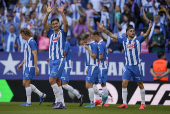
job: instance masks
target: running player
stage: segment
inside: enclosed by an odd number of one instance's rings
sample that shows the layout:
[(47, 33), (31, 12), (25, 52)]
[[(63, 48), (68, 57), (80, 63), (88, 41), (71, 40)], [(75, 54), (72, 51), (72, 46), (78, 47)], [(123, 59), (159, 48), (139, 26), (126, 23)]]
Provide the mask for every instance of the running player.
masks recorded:
[[(86, 34), (83, 39), (86, 44), (85, 46), (86, 50), (86, 66), (88, 66), (86, 80), (86, 89), (88, 89), (90, 102), (90, 105), (84, 106), (87, 107), (95, 107), (94, 102), (94, 94), (95, 90), (93, 89), (93, 85), (96, 81), (97, 79), (98, 81), (98, 74), (100, 74), (100, 73), (97, 61), (98, 49), (98, 44), (93, 41), (90, 37), (90, 35)], [(101, 96), (102, 96), (102, 106), (104, 105), (106, 101), (108, 96), (106, 95), (101, 95), (102, 94), (97, 93), (95, 93), (100, 95)]]
[[(106, 85), (107, 78), (108, 66), (108, 56), (107, 52), (106, 43), (100, 38), (99, 34), (100, 33), (96, 31), (94, 32), (93, 32), (91, 36), (94, 41), (98, 43), (99, 54), (98, 61), (99, 59), (99, 64), (100, 74), (98, 75), (99, 85), (100, 83), (103, 91), (104, 96), (105, 95), (108, 95), (108, 91)], [(99, 106), (103, 106), (101, 105), (97, 105), (103, 102), (100, 100), (96, 100), (95, 103), (95, 105)], [(94, 90), (99, 91), (96, 85), (94, 83), (93, 86)], [(109, 106), (107, 99), (106, 101), (107, 102), (103, 105), (107, 107)]]
[(141, 50), (141, 43), (149, 36), (152, 26), (152, 22), (149, 23), (149, 28), (145, 34), (141, 36), (134, 38), (135, 36), (135, 28), (134, 30), (133, 26), (129, 25), (126, 30), (126, 35), (127, 33), (128, 38), (124, 37), (123, 38), (115, 35), (113, 34), (103, 27), (103, 24), (100, 24), (98, 21), (97, 23), (98, 27), (102, 29), (102, 31), (106, 33), (106, 34), (112, 38), (116, 39), (121, 43), (123, 44), (125, 52), (125, 57), (126, 63), (125, 68), (122, 79), (123, 79), (122, 86), (122, 93), (123, 103), (122, 105), (117, 107), (118, 108), (128, 108), (127, 103), (127, 94), (128, 94), (127, 90), (127, 86), (130, 79), (132, 77), (134, 81), (136, 81), (140, 89), (141, 97), (141, 105), (139, 109), (144, 109), (146, 108), (145, 101), (145, 90), (143, 84), (143, 74), (141, 66), (140, 52)]
[(22, 28), (20, 31), (20, 33), (23, 39), (27, 41), (26, 45), (25, 43), (24, 55), (24, 59), (21, 63), (17, 68), (18, 70), (22, 70), (21, 69), (24, 63), (25, 65), (25, 67), (23, 77), (23, 86), (25, 87), (27, 99), (26, 103), (19, 105), (22, 106), (31, 106), (31, 95), (32, 91), (39, 95), (40, 100), (39, 105), (41, 104), (46, 97), (46, 94), (45, 94), (40, 91), (32, 84), (30, 84), (31, 80), (34, 79), (35, 73), (38, 77), (39, 73), (39, 72), (37, 64), (38, 60), (37, 53), (37, 45), (34, 39), (32, 38), (33, 36), (32, 32), (28, 29), (26, 28)]
[(50, 66), (50, 72), (49, 83), (50, 83), (53, 90), (54, 94), (57, 99), (58, 102), (56, 104), (53, 108), (54, 109), (63, 109), (63, 102), (62, 104), (63, 97), (62, 92), (62, 88), (58, 86), (61, 86), (61, 81), (60, 79), (65, 66), (64, 51), (65, 44), (67, 35), (68, 27), (68, 22), (63, 12), (64, 8), (63, 3), (59, 4), (58, 10), (61, 15), (63, 19), (64, 27), (63, 25), (63, 30), (60, 30), (60, 26), (59, 19), (55, 18), (51, 20), (51, 27), (54, 29), (49, 28), (48, 24), (47, 23), (48, 17), (49, 15), (52, 11), (53, 10), (52, 5), (51, 3), (48, 3), (47, 8), (47, 12), (43, 21), (43, 25), (50, 39), (49, 51), (49, 55), (50, 61), (49, 60)]

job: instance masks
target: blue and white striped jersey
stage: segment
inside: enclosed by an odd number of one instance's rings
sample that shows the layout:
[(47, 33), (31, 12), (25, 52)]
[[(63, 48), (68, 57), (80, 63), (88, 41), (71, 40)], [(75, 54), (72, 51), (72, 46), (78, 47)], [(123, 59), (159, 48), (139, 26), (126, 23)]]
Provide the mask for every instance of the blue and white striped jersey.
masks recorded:
[(141, 63), (140, 53), (141, 51), (141, 43), (146, 39), (142, 36), (138, 36), (140, 37), (133, 38), (132, 40), (127, 39), (129, 38), (123, 37), (124, 38), (117, 37), (117, 39), (121, 44), (122, 42), (125, 51), (125, 55), (126, 65), (130, 66), (135, 65), (137, 65)]
[(71, 47), (68, 41), (66, 41), (64, 51), (65, 52), (67, 53), (65, 59), (66, 59), (65, 66), (65, 67), (70, 68), (72, 68), (71, 63)]
[(11, 33), (7, 31), (3, 33), (3, 35), (5, 43), (5, 52), (15, 52), (15, 47), (14, 46), (17, 41), (17, 35), (15, 33)]
[(80, 15), (77, 9), (78, 9), (78, 5), (81, 5), (78, 3), (76, 4), (72, 4), (70, 10), (70, 11), (74, 11), (72, 15), (72, 19), (75, 20), (79, 20), (80, 16)]
[(108, 65), (108, 56), (106, 44), (103, 40), (100, 40), (98, 43), (99, 55), (99, 57), (102, 53), (104, 57), (103, 59), (99, 61), (99, 67), (101, 64), (102, 68), (107, 69)]
[(24, 50), (25, 46), (24, 48), (26, 41), (27, 43), (27, 41), (23, 39), (21, 35), (20, 35), (18, 39), (17, 38), (17, 42), (20, 47), (20, 52), (24, 52)]
[(49, 50), (49, 56), (50, 60), (55, 60), (59, 59), (64, 58), (64, 50), (67, 34), (68, 33), (63, 31), (65, 30), (60, 30), (57, 35), (56, 33), (55, 35), (55, 31), (50, 28), (48, 32), (47, 33), (50, 39)]
[(103, 26), (106, 27), (108, 23), (109, 15), (109, 13), (107, 12), (103, 12), (102, 10), (101, 14), (101, 18), (100, 23), (103, 23)]
[[(93, 59), (87, 49), (86, 51), (86, 66), (95, 65), (97, 66), (98, 65), (97, 60), (98, 56), (97, 57), (96, 59)], [(92, 53), (96, 53), (98, 55), (98, 44), (93, 41), (90, 43), (86, 44), (89, 48)]]
[(30, 67), (35, 67), (34, 62), (34, 57), (32, 53), (33, 50), (37, 50), (37, 46), (36, 41), (32, 38), (31, 37), (25, 45), (24, 54), (24, 60), (25, 68)]

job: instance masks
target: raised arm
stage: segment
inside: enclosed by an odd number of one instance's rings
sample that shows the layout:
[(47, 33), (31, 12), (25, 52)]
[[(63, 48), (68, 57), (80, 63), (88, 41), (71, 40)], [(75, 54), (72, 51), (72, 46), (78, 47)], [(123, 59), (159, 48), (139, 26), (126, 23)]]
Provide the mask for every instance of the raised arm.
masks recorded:
[(90, 23), (91, 19), (89, 16), (88, 20), (88, 24), (87, 27), (91, 35), (93, 33), (93, 29), (90, 27)]
[(149, 35), (152, 27), (152, 22), (150, 21), (149, 25), (149, 29), (147, 31), (143, 36), (144, 38), (148, 38)]
[(6, 27), (5, 29), (4, 24), (2, 24), (2, 29), (5, 34), (6, 31)]
[(147, 24), (148, 22), (149, 24), (149, 20), (146, 16), (145, 10), (143, 8), (143, 18)]
[(103, 27), (103, 24), (101, 24), (98, 22), (97, 21), (97, 25), (101, 30), (102, 28), (102, 31), (112, 38), (117, 39), (117, 36), (111, 33), (110, 31)]
[(49, 27), (47, 23), (48, 17), (51, 12), (52, 12), (53, 8), (52, 9), (52, 4), (48, 3), (47, 7), (46, 5), (47, 11), (43, 21), (43, 25), (46, 31), (48, 32), (49, 31)]
[(66, 18), (66, 17), (63, 12), (64, 8), (63, 4), (61, 3), (58, 8), (58, 10), (61, 15), (63, 19), (64, 26), (63, 27), (64, 32), (67, 32), (68, 30), (68, 22)]

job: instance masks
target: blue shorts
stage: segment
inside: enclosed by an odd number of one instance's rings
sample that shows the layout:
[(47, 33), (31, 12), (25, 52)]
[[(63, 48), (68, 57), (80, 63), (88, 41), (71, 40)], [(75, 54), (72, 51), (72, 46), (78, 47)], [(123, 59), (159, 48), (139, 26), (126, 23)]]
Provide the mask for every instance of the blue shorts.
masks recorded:
[(95, 83), (97, 80), (98, 82), (98, 76), (100, 72), (99, 67), (97, 66), (89, 66), (88, 69), (86, 78), (86, 82), (90, 82)]
[(28, 67), (26, 68), (25, 68), (23, 76), (23, 80), (28, 79), (32, 79), (30, 80), (34, 79), (35, 73), (35, 68), (33, 67)]
[(108, 69), (104, 69), (100, 68), (100, 72), (98, 76), (99, 84), (106, 84), (107, 79), (107, 75)]
[(129, 66), (125, 65), (125, 71), (124, 71), (122, 79), (125, 79), (130, 80), (132, 76), (133, 80), (133, 81), (140, 82), (144, 81), (143, 80), (143, 73), (142, 68), (140, 64), (132, 66)]
[(50, 77), (60, 79), (62, 75), (63, 69), (64, 71), (65, 63), (65, 59), (63, 58), (56, 60), (50, 60)]
[(62, 82), (69, 82), (70, 75), (71, 69), (72, 68), (65, 68), (62, 73), (62, 74), (61, 78)]

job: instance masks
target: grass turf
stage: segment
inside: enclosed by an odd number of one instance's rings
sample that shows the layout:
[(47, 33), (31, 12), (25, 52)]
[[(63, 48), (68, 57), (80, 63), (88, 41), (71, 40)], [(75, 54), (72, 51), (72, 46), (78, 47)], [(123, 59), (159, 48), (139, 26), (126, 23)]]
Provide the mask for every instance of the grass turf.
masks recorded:
[(0, 114), (170, 114), (170, 106), (165, 106), (159, 105), (155, 106), (151, 105), (147, 105), (146, 109), (142, 110), (139, 110), (140, 105), (127, 105), (129, 106), (128, 109), (117, 109), (118, 104), (116, 105), (111, 105), (108, 107), (103, 107), (87, 108), (83, 107), (89, 104), (85, 103), (84, 103), (82, 107), (78, 107), (79, 104), (77, 103), (66, 103), (66, 110), (62, 109), (52, 109), (52, 107), (46, 106), (53, 103), (49, 103), (45, 102), (40, 105), (38, 105), (38, 102), (34, 102), (33, 101), (32, 106), (25, 107), (21, 107), (18, 105), (24, 103), (22, 102), (12, 102), (10, 103), (0, 103)]

